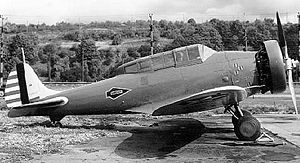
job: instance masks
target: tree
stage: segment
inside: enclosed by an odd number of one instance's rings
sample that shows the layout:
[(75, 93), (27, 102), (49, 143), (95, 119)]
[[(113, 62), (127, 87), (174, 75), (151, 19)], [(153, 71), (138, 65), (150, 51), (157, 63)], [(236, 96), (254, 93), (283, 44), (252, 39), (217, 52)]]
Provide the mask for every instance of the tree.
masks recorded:
[(116, 52), (111, 48), (107, 49), (102, 49), (98, 51), (99, 53), (99, 57), (100, 55), (102, 62), (103, 60), (102, 64), (106, 65), (104, 66), (109, 66), (112, 62), (115, 55), (116, 57)]
[(128, 56), (133, 58), (136, 59), (141, 57), (142, 56), (138, 53), (138, 49), (133, 47), (129, 47), (127, 50), (127, 52)]
[(77, 74), (81, 74), (81, 70), (80, 66), (76, 66), (70, 69), (71, 70), (63, 71), (61, 74), (61, 81), (65, 81), (72, 82), (80, 81), (81, 77), (80, 79), (80, 75)]
[(176, 36), (176, 37), (171, 44), (166, 46), (164, 49), (166, 51), (174, 49), (180, 47), (188, 45), (188, 43), (186, 39), (180, 34)]
[[(92, 59), (97, 55), (96, 51), (97, 49), (95, 45), (95, 41), (91, 39), (84, 39), (86, 40), (82, 40), (81, 42), (78, 46), (76, 50), (76, 56), (78, 63), (81, 63), (81, 66), (83, 73), (87, 74), (88, 74), (88, 71), (93, 67), (88, 67), (93, 65), (90, 64), (84, 64), (84, 60), (86, 60), (86, 62), (91, 62)], [(86, 65), (88, 66), (87, 69), (84, 68), (85, 66)], [(84, 80), (84, 76), (81, 76), (83, 80)], [(85, 74), (81, 74), (83, 75)]]
[(160, 38), (160, 31), (156, 28), (154, 28), (153, 31), (153, 39), (154, 43), (155, 43), (159, 42)]
[(160, 20), (158, 23), (158, 27), (157, 27), (160, 32), (160, 36), (163, 37), (169, 37), (169, 36), (172, 26), (167, 20)]
[(78, 47), (74, 47), (76, 51), (76, 57), (78, 62), (81, 63), (82, 61), (83, 56), (84, 58), (84, 60), (88, 60), (88, 61), (92, 59), (94, 56), (95, 58), (97, 47), (96, 49), (95, 42), (95, 41), (91, 39), (86, 39), (82, 40), (80, 44), (79, 43)]
[(288, 51), (289, 56), (294, 59), (298, 59), (299, 61), (299, 53), (298, 36), (299, 38), (298, 34), (299, 30), (297, 24), (296, 24), (289, 23), (284, 26), (285, 28), (285, 34), (287, 43)]
[(233, 50), (232, 48), (231, 41), (232, 33), (230, 29), (230, 23), (227, 21), (225, 21), (217, 19), (213, 19), (209, 21), (209, 24), (213, 26), (212, 27), (216, 29), (219, 33), (222, 38), (223, 46), (224, 50)]
[(70, 31), (72, 32), (68, 32), (63, 35), (63, 38), (66, 40), (75, 41), (79, 41), (79, 31)]
[(277, 26), (274, 22), (274, 20), (269, 18), (265, 18), (263, 21), (266, 27), (266, 30), (268, 30), (270, 34), (270, 39), (277, 39)]
[(193, 26), (197, 25), (196, 24), (196, 21), (192, 18), (191, 18), (186, 22), (189, 24)]
[(222, 40), (220, 35), (217, 30), (212, 27), (211, 25), (203, 24), (199, 24), (195, 26), (190, 25), (188, 24), (182, 31), (182, 35), (180, 35), (177, 37), (175, 39), (168, 47), (167, 49), (169, 50), (173, 48), (190, 45), (195, 44), (202, 44), (207, 46), (216, 50), (218, 50), (222, 49)]
[[(146, 45), (141, 45), (137, 51), (139, 54), (140, 52), (140, 56), (143, 57), (151, 55), (151, 48), (149, 44), (144, 44)], [(159, 44), (156, 44), (153, 49), (154, 50), (154, 54), (164, 51), (163, 50), (160, 46), (157, 45)]]
[(256, 27), (252, 25), (249, 25), (247, 28), (247, 35), (248, 45), (254, 49), (257, 50), (259, 50), (260, 47), (258, 43), (257, 45), (257, 40), (256, 40), (259, 36), (258, 37), (258, 32)]
[(11, 37), (11, 38), (8, 44), (8, 50), (12, 58), (13, 56), (16, 60), (21, 61), (22, 59), (22, 55), (21, 48), (25, 49), (24, 50), (25, 58), (31, 64), (33, 64), (37, 62), (38, 61), (37, 50), (38, 48), (37, 43), (38, 45), (37, 39), (38, 39), (36, 35), (26, 35), (21, 33)]
[(54, 66), (59, 59), (59, 58), (56, 53), (57, 51), (57, 46), (54, 44), (46, 44), (43, 48), (43, 54), (46, 54), (44, 55), (40, 55), (43, 60), (42, 59), (42, 63), (47, 63), (48, 61), (48, 78), (50, 82), (53, 75), (52, 74), (56, 71), (52, 69), (54, 68)]
[(187, 26), (186, 25), (184, 29), (183, 27), (182, 36), (185, 38), (193, 37), (193, 36), (196, 31), (195, 27), (189, 24)]
[(58, 49), (57, 45), (56, 45), (52, 43), (48, 44), (46, 44), (43, 48), (42, 50), (43, 54), (46, 54), (46, 58), (45, 56), (42, 56), (42, 58), (40, 58), (42, 62), (46, 63), (49, 59), (48, 58), (52, 55), (56, 55), (57, 51), (57, 47)]
[(120, 34), (115, 34), (113, 37), (112, 45), (120, 45), (122, 43), (122, 39)]

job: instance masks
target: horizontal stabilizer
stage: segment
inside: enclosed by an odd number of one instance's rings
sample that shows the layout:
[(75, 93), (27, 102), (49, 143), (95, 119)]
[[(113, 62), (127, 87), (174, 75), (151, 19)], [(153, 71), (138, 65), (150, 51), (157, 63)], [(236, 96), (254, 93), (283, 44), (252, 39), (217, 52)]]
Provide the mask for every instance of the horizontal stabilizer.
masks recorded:
[(69, 100), (65, 97), (56, 97), (54, 98), (53, 98), (45, 100), (32, 103), (26, 104), (20, 106), (14, 107), (9, 111), (8, 116), (9, 117), (13, 117), (28, 116), (32, 116), (36, 115), (35, 113), (39, 112), (42, 110), (50, 108), (53, 108), (65, 105), (68, 101)]

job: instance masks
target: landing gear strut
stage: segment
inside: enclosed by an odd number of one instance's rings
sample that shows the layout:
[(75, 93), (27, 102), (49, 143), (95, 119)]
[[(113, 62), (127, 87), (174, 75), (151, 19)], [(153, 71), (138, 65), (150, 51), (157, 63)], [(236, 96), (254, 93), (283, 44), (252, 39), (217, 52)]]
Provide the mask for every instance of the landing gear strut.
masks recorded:
[[(236, 104), (226, 107), (225, 112), (228, 112), (232, 114), (232, 122), (234, 126), (234, 130), (237, 137), (241, 140), (249, 140), (253, 141), (257, 139), (261, 134), (261, 127), (260, 123), (256, 118), (251, 115), (251, 113), (245, 110), (241, 110), (238, 106), (238, 104)], [(233, 105), (235, 109), (233, 112), (232, 107)]]

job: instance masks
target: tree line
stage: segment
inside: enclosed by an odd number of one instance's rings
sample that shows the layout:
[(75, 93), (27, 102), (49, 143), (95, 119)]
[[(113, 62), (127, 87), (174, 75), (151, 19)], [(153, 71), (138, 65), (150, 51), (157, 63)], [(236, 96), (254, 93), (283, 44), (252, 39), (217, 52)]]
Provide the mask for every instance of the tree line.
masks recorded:
[[(5, 24), (4, 60), (5, 72), (4, 76), (7, 76), (8, 72), (13, 69), (14, 65), (22, 60), (21, 48), (23, 48), (27, 61), (31, 64), (40, 77), (54, 81), (81, 81), (83, 77), (85, 81), (98, 81), (112, 76), (117, 66), (138, 58), (150, 55), (149, 21), (137, 20), (138, 21), (116, 22), (111, 21), (101, 22), (92, 22), (88, 24), (76, 24), (61, 22), (54, 25), (39, 24), (37, 25), (32, 24), (26, 25), (10, 23)], [(179, 47), (194, 44), (203, 44), (218, 51), (223, 50), (258, 50), (262, 41), (273, 39), (277, 39), (277, 27), (273, 19), (256, 20), (252, 22), (236, 20), (232, 21), (227, 21), (215, 19), (202, 23), (198, 23), (192, 18), (186, 22), (180, 21), (173, 22), (165, 20), (153, 21), (154, 27), (154, 53), (170, 50)], [(298, 59), (298, 29), (297, 24), (288, 23), (284, 25), (288, 47), (288, 51), (292, 58)], [(95, 45), (100, 41), (109, 41), (111, 45), (106, 48), (100, 48)], [(144, 40), (131, 45), (127, 45), (128, 40)], [(72, 42), (72, 47), (65, 47), (60, 44), (63, 42)], [(84, 71), (82, 76), (82, 65)]]

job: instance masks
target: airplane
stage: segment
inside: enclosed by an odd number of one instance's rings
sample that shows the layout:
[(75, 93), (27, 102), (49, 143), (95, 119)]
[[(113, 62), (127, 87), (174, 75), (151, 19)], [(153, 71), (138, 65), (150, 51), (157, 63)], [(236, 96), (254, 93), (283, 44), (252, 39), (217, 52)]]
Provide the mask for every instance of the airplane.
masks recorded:
[(247, 111), (240, 108), (239, 103), (248, 97), (257, 93), (265, 93), (269, 91), (273, 94), (282, 92), (286, 90), (286, 70), (288, 75), (288, 82), (291, 92), (296, 114), (298, 114), (292, 78), (292, 70), (291, 59), (288, 55), (286, 42), (278, 13), (277, 15), (279, 43), (275, 40), (264, 41), (260, 50), (256, 52), (236, 51), (222, 51), (218, 52), (206, 46), (198, 44), (178, 48), (168, 51), (137, 59), (122, 65), (116, 69), (117, 76), (77, 88), (64, 91), (54, 91), (44, 86), (32, 68), (25, 62), (16, 65), (16, 70), (9, 74), (5, 91), (5, 100), (9, 108), (8, 117), (35, 116), (48, 116), (54, 126), (62, 127), (60, 120), (69, 115), (117, 114), (146, 113), (156, 116), (181, 114), (204, 111), (222, 107), (231, 114), (235, 134), (241, 140), (255, 141), (261, 134), (261, 123)]

